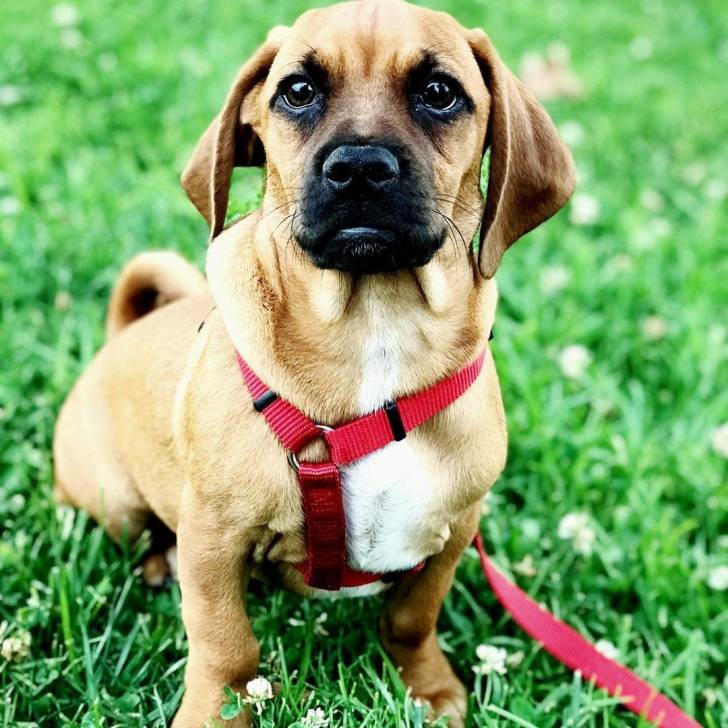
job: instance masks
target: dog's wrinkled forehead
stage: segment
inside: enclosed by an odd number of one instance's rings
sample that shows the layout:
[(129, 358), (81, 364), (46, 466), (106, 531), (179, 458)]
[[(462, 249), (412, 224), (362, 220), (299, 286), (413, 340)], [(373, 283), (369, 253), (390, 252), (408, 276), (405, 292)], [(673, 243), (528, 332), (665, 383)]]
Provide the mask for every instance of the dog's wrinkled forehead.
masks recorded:
[(355, 100), (357, 86), (371, 100), (372, 85), (380, 84), (383, 91), (392, 88), (418, 65), (426, 59), (455, 76), (476, 99), (487, 95), (479, 69), (459, 24), (450, 16), (394, 0), (359, 0), (322, 9), (310, 11), (301, 16), (290, 29), (281, 29), (281, 46), (267, 79), (271, 88), (299, 65), (308, 64), (320, 67), (334, 85), (351, 89)]

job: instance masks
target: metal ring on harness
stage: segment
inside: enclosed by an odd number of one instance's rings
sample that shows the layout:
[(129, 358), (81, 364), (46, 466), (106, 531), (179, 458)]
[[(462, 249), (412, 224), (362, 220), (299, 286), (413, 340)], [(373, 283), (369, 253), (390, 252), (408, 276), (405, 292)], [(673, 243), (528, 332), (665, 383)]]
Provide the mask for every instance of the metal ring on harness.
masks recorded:
[[(296, 454), (292, 451), (288, 451), (288, 461), (291, 468), (298, 472), (300, 471), (300, 463)], [(316, 423), (315, 426), (322, 432), (333, 432), (334, 428)]]

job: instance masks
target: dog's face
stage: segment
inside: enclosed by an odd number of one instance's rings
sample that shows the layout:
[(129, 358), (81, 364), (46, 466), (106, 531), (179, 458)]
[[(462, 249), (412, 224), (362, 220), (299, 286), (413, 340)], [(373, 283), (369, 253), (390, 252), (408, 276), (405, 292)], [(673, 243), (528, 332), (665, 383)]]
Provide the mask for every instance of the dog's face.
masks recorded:
[(359, 2), (305, 14), (286, 35), (256, 104), (258, 133), (266, 148), (270, 195), (274, 205), (295, 198), (297, 214), (292, 226), (295, 238), (316, 266), (356, 273), (376, 273), (426, 265), (442, 246), (455, 221), (451, 218), (454, 197), (473, 212), (468, 232), (471, 237), (479, 220), (479, 175), (489, 102), (479, 69), (465, 37), (451, 18), (398, 2)]
[[(240, 74), (224, 108), (201, 141), (182, 181), (189, 195), (211, 224), (213, 238), (223, 227), (232, 165), (265, 163), (267, 175), (263, 212), (274, 221), (274, 243), (287, 246), (293, 239), (316, 267), (333, 268), (357, 275), (393, 271), (427, 265), (449, 239), (453, 256), (467, 251), (481, 224), (480, 270), (490, 278), (506, 246), (561, 208), (574, 186), (571, 160), (543, 109), (504, 67), (484, 33), (462, 29), (451, 17), (394, 0), (361, 0), (305, 13), (290, 29), (276, 28)], [(480, 162), (489, 143), (492, 153), (487, 203), (483, 205), (480, 190)]]

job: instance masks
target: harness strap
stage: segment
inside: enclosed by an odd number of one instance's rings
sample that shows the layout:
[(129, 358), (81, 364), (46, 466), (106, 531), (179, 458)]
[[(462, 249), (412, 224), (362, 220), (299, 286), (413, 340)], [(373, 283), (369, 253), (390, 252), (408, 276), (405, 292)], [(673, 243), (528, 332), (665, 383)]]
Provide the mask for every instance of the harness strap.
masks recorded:
[(298, 475), (303, 501), (303, 509), (306, 516), (306, 541), (308, 557), (304, 574), (306, 583), (315, 585), (319, 588), (335, 591), (341, 589), (343, 572), (342, 563), (346, 550), (343, 501), (341, 495), (341, 483), (339, 471), (335, 464), (331, 462), (303, 463), (299, 466)]
[[(308, 586), (335, 591), (344, 586), (360, 586), (378, 581), (383, 575), (357, 572), (349, 568), (346, 562), (346, 532), (340, 468), (383, 448), (390, 443), (404, 439), (408, 433), (446, 408), (462, 396), (476, 380), (483, 366), (485, 353), (483, 351), (478, 358), (463, 369), (422, 392), (386, 404), (384, 408), (334, 429), (320, 425), (268, 388), (238, 353), (237, 359), (240, 370), (253, 400), (253, 407), (264, 416), (269, 426), (289, 452), (289, 460), (298, 473), (306, 526), (307, 562), (298, 566)], [(297, 456), (306, 445), (322, 436), (329, 450), (329, 460), (318, 463), (299, 463)]]
[(621, 698), (625, 708), (645, 718), (661, 728), (700, 728), (700, 725), (655, 688), (624, 666), (602, 655), (594, 646), (575, 630), (546, 611), (500, 572), (487, 555), (482, 537), (479, 532), (475, 538), (474, 544), (479, 552), (482, 569), (497, 598), (519, 626), (560, 662), (572, 670), (581, 672), (587, 681), (592, 681), (611, 695)]
[[(289, 452), (298, 453), (307, 444), (320, 436), (321, 431), (313, 421), (288, 402), (281, 399), (266, 386), (237, 352), (237, 361), (245, 382), (258, 411), (264, 416), (271, 429)], [(261, 406), (266, 398), (269, 402), (268, 406)]]
[(340, 466), (356, 461), (394, 441), (402, 440), (410, 432), (449, 406), (467, 391), (478, 377), (483, 366), (485, 352), (481, 352), (478, 358), (457, 373), (437, 383), (425, 391), (402, 398), (397, 403), (391, 402), (382, 409), (344, 425), (334, 430), (325, 432), (324, 438), (328, 446), (333, 461)]

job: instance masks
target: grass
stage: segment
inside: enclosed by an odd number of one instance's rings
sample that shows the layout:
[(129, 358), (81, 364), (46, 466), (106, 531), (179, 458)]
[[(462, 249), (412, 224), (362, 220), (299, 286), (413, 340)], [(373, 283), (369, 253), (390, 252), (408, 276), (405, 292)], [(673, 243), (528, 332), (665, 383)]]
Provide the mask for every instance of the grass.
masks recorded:
[[(722, 0), (601, 0), (592, 3), (528, 0), (511, 3), (442, 0), (436, 4), (470, 25), (486, 26), (506, 60), (516, 68), (523, 53), (565, 42), (586, 92), (582, 99), (548, 104), (561, 128), (584, 130), (576, 151), (582, 190), (601, 204), (597, 221), (577, 226), (564, 213), (509, 252), (499, 274), (502, 296), (494, 348), (510, 422), (510, 465), (494, 491), (482, 527), (498, 561), (507, 569), (532, 556), (536, 574), (516, 577), (528, 591), (593, 639), (611, 639), (627, 664), (711, 728), (728, 725), (726, 593), (708, 586), (709, 572), (726, 561), (727, 461), (711, 448), (711, 432), (728, 419), (727, 242), (728, 107), (725, 102), (728, 49)], [(51, 499), (51, 430), (61, 401), (102, 340), (102, 321), (110, 286), (122, 262), (147, 247), (172, 247), (203, 263), (205, 227), (178, 187), (177, 177), (197, 137), (219, 107), (235, 69), (272, 25), (291, 20), (308, 4), (299, 0), (252, 2), (78, 2), (78, 24), (65, 29), (51, 22), (52, 4), (0, 0), (0, 262), (0, 428), (0, 639), (31, 632), (30, 655), (14, 663), (0, 659), (1, 726), (168, 726), (180, 697), (186, 649), (177, 589), (149, 590), (135, 569), (142, 546), (118, 548), (85, 515), (54, 508)], [(260, 726), (294, 726), (310, 707), (321, 706), (336, 726), (419, 726), (423, 722), (375, 640), (378, 600), (320, 603), (257, 589), (249, 608), (264, 658), (260, 674), (282, 683), (283, 693), (263, 709)], [(546, 656), (505, 616), (484, 584), (475, 558), (466, 554), (440, 620), (441, 642), (470, 689), (473, 726), (637, 726), (640, 722)], [(503, 676), (475, 677), (475, 647), (484, 642), (524, 654), (523, 662)], [(556, 532), (568, 512), (587, 512), (596, 535), (594, 553), (584, 557)], [(562, 375), (559, 352), (574, 344), (588, 348), (593, 360), (577, 381)], [(235, 187), (239, 208), (248, 208), (258, 193), (260, 176), (243, 174)], [(666, 323), (664, 336), (647, 337), (643, 322), (654, 315)], [(547, 292), (555, 270), (569, 279), (563, 290)]]

